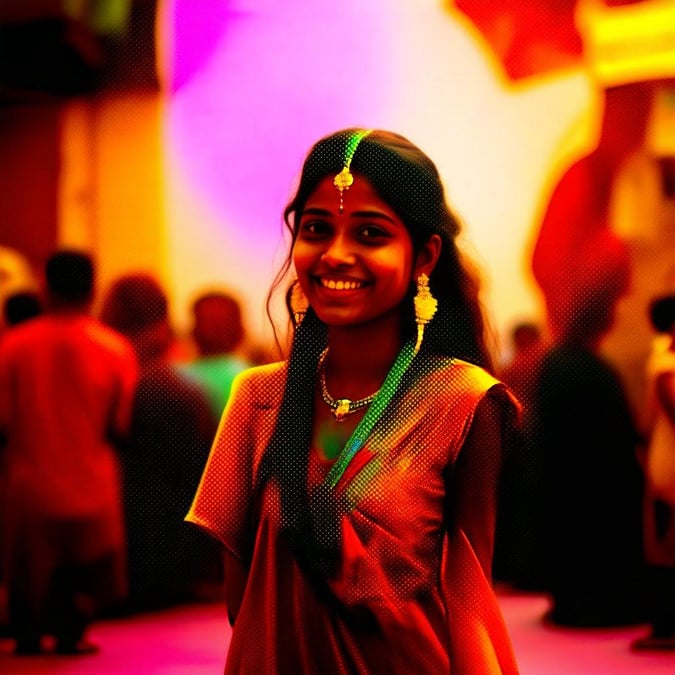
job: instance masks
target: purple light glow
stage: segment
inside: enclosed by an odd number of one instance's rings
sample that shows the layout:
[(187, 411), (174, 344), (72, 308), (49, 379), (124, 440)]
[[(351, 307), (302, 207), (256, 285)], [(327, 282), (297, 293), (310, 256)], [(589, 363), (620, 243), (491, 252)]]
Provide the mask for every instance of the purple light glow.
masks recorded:
[[(232, 229), (244, 249), (259, 256), (269, 241), (275, 248), (279, 241), (281, 214), (306, 151), (318, 137), (343, 126), (378, 124), (387, 103), (389, 84), (387, 56), (391, 51), (390, 36), (380, 14), (373, 9), (362, 10), (357, 2), (342, 4), (339, 16), (329, 6), (297, 1), (283, 4), (283, 10), (271, 9), (243, 11), (233, 7), (244, 3), (174, 0), (173, 94), (168, 119), (170, 151), (195, 192), (207, 203), (223, 227)], [(372, 39), (366, 42), (354, 38), (355, 21), (361, 36), (370, 24)]]
[(581, 70), (514, 88), (507, 84), (465, 18), (438, 0), (410, 4), (410, 0), (345, 0), (338, 4), (304, 0), (164, 0), (162, 23), (167, 50), (164, 78), (169, 80), (165, 125), (170, 276), (176, 279), (177, 303), (194, 287), (217, 281), (240, 290), (255, 322), (265, 329), (264, 298), (282, 253), (282, 215), (307, 150), (320, 136), (348, 126), (389, 128), (404, 134), (430, 154), (442, 174), (452, 204), (467, 223), (468, 240), (479, 248), (488, 279), (498, 267), (509, 281), (494, 288), (499, 322), (507, 322), (511, 313), (531, 313), (538, 306), (527, 279), (511, 273), (518, 268), (542, 182), (571, 125), (576, 125), (588, 106), (589, 83)]

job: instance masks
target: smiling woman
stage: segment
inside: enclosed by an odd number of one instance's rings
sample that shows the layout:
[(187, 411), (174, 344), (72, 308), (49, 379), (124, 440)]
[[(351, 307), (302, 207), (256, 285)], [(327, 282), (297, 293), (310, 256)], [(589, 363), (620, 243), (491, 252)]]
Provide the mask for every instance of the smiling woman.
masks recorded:
[(227, 603), (234, 628), (225, 672), (438, 673), (517, 673), (517, 666), (490, 581), (498, 487), (503, 458), (515, 436), (520, 406), (505, 386), (491, 375), (477, 284), (455, 242), (461, 228), (446, 203), (441, 179), (433, 162), (406, 138), (388, 131), (347, 129), (318, 140), (305, 160), (297, 192), (284, 212), (292, 238), (290, 252), (277, 283), (296, 271), (287, 295), (295, 330), (289, 360), (248, 370), (237, 379), (188, 518), (225, 544)]
[[(310, 304), (322, 322), (329, 326), (372, 331), (381, 330), (387, 335), (398, 335), (400, 314), (398, 307), (408, 291), (411, 280), (424, 270), (413, 271), (413, 261), (418, 268), (426, 261), (427, 273), (429, 264), (436, 261), (432, 252), (420, 257), (420, 264), (413, 260), (412, 242), (405, 226), (395, 213), (377, 194), (366, 178), (358, 177), (345, 199), (338, 199), (332, 176), (321, 181), (305, 206), (300, 217), (299, 230), (293, 249), (293, 261), (299, 282)], [(439, 239), (437, 235), (433, 240), (438, 248)]]

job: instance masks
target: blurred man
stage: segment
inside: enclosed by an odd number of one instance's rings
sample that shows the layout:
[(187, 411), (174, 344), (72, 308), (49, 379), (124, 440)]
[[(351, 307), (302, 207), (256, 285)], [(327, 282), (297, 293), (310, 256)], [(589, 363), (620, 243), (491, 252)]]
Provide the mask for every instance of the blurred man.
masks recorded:
[(94, 291), (94, 264), (89, 255), (75, 251), (57, 251), (46, 264), (46, 313), (14, 328), (5, 335), (0, 346), (0, 430), (5, 440), (6, 495), (4, 537), (10, 628), (16, 640), (17, 654), (40, 653), (42, 635), (51, 634), (56, 638), (56, 652), (68, 654), (92, 653), (98, 649), (85, 639), (85, 631), (101, 601), (117, 599), (124, 591), (123, 552), (124, 540), (119, 471), (115, 445), (127, 433), (137, 377), (137, 363), (132, 347), (126, 340), (88, 315)]

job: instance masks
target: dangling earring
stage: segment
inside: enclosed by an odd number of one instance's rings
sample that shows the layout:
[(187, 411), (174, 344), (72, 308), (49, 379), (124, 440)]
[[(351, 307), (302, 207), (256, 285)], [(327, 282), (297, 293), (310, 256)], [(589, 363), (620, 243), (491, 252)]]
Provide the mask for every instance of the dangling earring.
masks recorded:
[(289, 293), (288, 304), (292, 312), (293, 318), (293, 322), (296, 327), (301, 324), (306, 314), (308, 306), (307, 300), (301, 288), (297, 278), (293, 283)]
[(423, 273), (417, 278), (417, 292), (414, 298), (415, 319), (417, 326), (417, 339), (414, 351), (416, 355), (420, 350), (423, 339), (425, 325), (431, 321), (437, 310), (438, 301), (433, 296), (430, 291), (429, 284), (429, 279), (427, 275)]

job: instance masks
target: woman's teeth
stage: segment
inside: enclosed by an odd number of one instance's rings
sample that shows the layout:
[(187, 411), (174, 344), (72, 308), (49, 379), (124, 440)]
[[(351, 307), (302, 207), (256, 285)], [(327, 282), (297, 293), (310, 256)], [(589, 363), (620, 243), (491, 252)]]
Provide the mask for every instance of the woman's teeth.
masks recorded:
[(361, 282), (353, 281), (346, 281), (340, 280), (336, 281), (331, 279), (319, 279), (322, 286), (332, 290), (354, 290), (359, 288), (363, 285)]

